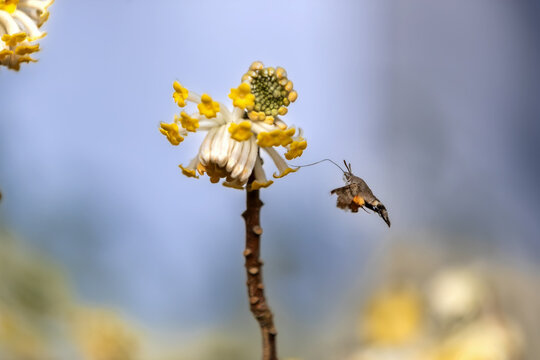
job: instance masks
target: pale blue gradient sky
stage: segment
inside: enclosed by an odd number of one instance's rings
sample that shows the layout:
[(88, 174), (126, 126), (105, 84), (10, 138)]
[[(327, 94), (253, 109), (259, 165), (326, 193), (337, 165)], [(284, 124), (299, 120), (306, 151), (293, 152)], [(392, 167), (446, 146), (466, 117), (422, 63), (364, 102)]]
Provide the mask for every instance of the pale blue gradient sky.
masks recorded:
[(0, 207), (0, 221), (70, 269), (75, 288), (88, 300), (116, 304), (151, 324), (194, 327), (226, 322), (240, 315), (249, 318), (242, 271), (244, 193), (210, 184), (206, 177), (197, 181), (183, 177), (176, 165), (187, 162), (195, 153), (201, 138), (191, 137), (174, 148), (158, 133), (158, 122), (170, 120), (177, 109), (171, 97), (172, 81), (177, 80), (193, 91), (209, 93), (223, 103), (253, 59), (285, 67), (300, 96), (290, 108), (285, 120), (303, 128), (310, 147), (298, 164), (326, 158), (347, 159), (388, 207), (393, 225), (390, 231), (375, 215), (347, 214), (336, 209), (329, 190), (342, 184), (341, 173), (329, 164), (307, 168), (278, 181), (262, 193), (265, 273), (272, 305), (282, 312), (277, 315), (311, 325), (330, 317), (355, 284), (372, 269), (372, 255), (391, 242), (416, 232), (445, 233), (491, 245), (485, 253), (508, 252), (536, 259), (539, 255), (538, 192), (539, 48), (536, 4), (523, 1), (392, 2), (388, 1), (196, 1), (66, 1), (58, 0), (52, 7), (38, 63), (23, 67), (19, 74), (0, 69), (0, 186), (5, 198)]

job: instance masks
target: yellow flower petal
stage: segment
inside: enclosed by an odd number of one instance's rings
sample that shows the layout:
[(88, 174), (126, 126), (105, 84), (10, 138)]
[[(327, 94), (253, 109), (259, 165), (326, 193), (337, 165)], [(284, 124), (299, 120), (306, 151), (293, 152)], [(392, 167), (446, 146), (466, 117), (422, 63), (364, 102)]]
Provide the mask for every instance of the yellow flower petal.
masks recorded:
[(20, 64), (24, 63), (37, 62), (37, 60), (30, 57), (31, 56), (25, 55), (24, 56), (16, 57), (14, 63), (8, 65), (8, 68), (18, 71), (20, 70)]
[(188, 90), (181, 85), (177, 80), (173, 84), (174, 91), (173, 96), (173, 98), (179, 107), (185, 107), (186, 105), (185, 99), (186, 100), (188, 96)]
[(196, 167), (197, 171), (200, 175), (204, 175), (206, 172), (206, 167), (202, 164), (199, 162)]
[(292, 142), (289, 147), (289, 150), (285, 153), (285, 157), (287, 160), (291, 160), (295, 158), (300, 157), (303, 153), (303, 152), (307, 147), (307, 141), (302, 138)]
[(278, 129), (274, 130), (270, 132), (263, 132), (259, 133), (257, 137), (257, 141), (258, 145), (262, 147), (280, 146), (287, 146), (293, 142), (292, 136), (295, 134), (296, 130), (295, 128), (289, 128), (284, 130)]
[(222, 183), (223, 186), (240, 190), (244, 190), (244, 186), (236, 182), (230, 182), (226, 181)]
[(180, 163), (179, 167), (181, 168), (182, 172), (185, 176), (190, 177), (197, 178), (198, 180), (199, 176), (197, 174), (195, 169), (186, 168), (182, 165)]
[(273, 184), (273, 182), (274, 181), (270, 180), (266, 182), (261, 182), (255, 181), (251, 184), (250, 191), (254, 190), (258, 190), (262, 188), (266, 188)]
[(192, 132), (196, 132), (197, 128), (199, 128), (199, 119), (190, 117), (187, 113), (183, 112), (179, 115), (181, 115), (180, 120), (182, 127), (188, 131)]
[(19, 0), (0, 0), (0, 10), (6, 11), (7, 12), (11, 14), (13, 14), (17, 8), (17, 3), (18, 5)]
[(246, 120), (238, 124), (232, 122), (228, 130), (231, 134), (231, 138), (238, 141), (245, 141), (249, 139), (253, 134), (251, 131), (251, 122)]
[(15, 50), (15, 54), (20, 55), (26, 55), (34, 53), (40, 51), (39, 44), (34, 44), (36, 45), (22, 45), (18, 46)]
[(11, 34), (3, 34), (1, 38), (8, 47), (12, 47), (23, 41), (27, 38), (27, 34), (24, 32), (21, 32), (10, 35)]
[(257, 136), (257, 144), (262, 147), (270, 147), (274, 146), (275, 140), (275, 138), (268, 132), (260, 132)]
[(4, 49), (0, 51), (0, 60), (2, 60), (9, 56), (13, 54), (13, 51), (6, 49)]
[(254, 104), (255, 96), (251, 93), (251, 89), (250, 85), (246, 83), (242, 83), (238, 88), (232, 88), (229, 96), (233, 101), (233, 105), (242, 109), (246, 109), (251, 110)]
[(213, 101), (211, 97), (207, 94), (203, 94), (201, 97), (201, 102), (197, 106), (199, 110), (200, 113), (208, 118), (212, 118), (216, 117), (218, 111), (219, 112), (220, 107), (218, 102)]
[(176, 146), (180, 144), (184, 139), (180, 134), (178, 125), (175, 123), (167, 124), (169, 123), (162, 123), (164, 122), (160, 123), (160, 132), (167, 137), (167, 138), (172, 145)]
[(285, 130), (281, 130), (279, 134), (279, 145), (283, 146), (287, 146), (293, 142), (292, 135), (293, 137), (297, 129), (293, 128), (289, 128)]
[(276, 178), (281, 178), (289, 174), (290, 173), (298, 171), (299, 168), (295, 169), (290, 168), (286, 168), (281, 174), (273, 174), (273, 177)]

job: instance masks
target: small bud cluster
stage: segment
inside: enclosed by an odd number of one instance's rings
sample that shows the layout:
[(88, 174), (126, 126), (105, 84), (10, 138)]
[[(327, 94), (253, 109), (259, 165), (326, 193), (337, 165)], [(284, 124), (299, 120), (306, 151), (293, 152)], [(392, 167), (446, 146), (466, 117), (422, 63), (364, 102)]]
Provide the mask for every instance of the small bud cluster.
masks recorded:
[(265, 68), (262, 62), (256, 61), (250, 67), (247, 73), (243, 74), (242, 81), (248, 83), (251, 88), (251, 93), (255, 96), (254, 105), (247, 108), (250, 119), (255, 120), (264, 121), (272, 124), (276, 116), (286, 114), (288, 105), (297, 99), (297, 93), (293, 89), (293, 83), (287, 77), (286, 71), (280, 67), (275, 68), (271, 67)]

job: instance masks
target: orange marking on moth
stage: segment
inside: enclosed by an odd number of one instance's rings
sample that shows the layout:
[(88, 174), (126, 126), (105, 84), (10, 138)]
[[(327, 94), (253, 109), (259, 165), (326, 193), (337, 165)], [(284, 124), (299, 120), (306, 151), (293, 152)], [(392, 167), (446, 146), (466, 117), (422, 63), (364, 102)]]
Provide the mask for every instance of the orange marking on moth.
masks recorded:
[(364, 206), (365, 202), (365, 201), (361, 196), (357, 195), (353, 198), (353, 202), (359, 206), (361, 207)]

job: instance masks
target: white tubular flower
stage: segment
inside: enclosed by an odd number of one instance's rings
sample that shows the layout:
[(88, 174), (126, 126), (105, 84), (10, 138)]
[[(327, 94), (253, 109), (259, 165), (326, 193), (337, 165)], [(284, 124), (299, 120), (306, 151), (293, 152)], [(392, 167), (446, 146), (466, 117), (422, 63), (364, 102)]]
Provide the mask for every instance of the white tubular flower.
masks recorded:
[(39, 29), (47, 20), (49, 16), (48, 8), (55, 0), (0, 0), (0, 65), (3, 65), (13, 70), (19, 71), (21, 63), (37, 62), (30, 55), (40, 50), (39, 45), (35, 42), (43, 37), (47, 34)]
[(301, 133), (295, 137), (296, 129), (288, 126), (277, 116), (286, 114), (288, 105), (296, 100), (297, 94), (284, 69), (265, 68), (260, 61), (252, 63), (247, 73), (242, 78), (242, 83), (236, 88), (231, 89), (229, 96), (234, 104), (231, 111), (225, 105), (215, 101), (207, 94), (199, 95), (188, 90), (175, 80), (173, 85), (174, 91), (173, 98), (179, 107), (184, 108), (190, 102), (196, 105), (197, 111), (190, 114), (184, 111), (174, 117), (173, 123), (160, 123), (160, 132), (165, 135), (172, 145), (179, 145), (190, 132), (207, 131), (197, 155), (187, 166), (179, 165), (184, 175), (196, 178), (207, 173), (212, 183), (218, 183), (221, 179), (225, 179), (222, 185), (243, 190), (253, 172), (254, 179), (250, 184), (250, 191), (270, 186), (274, 181), (267, 180), (259, 153), (261, 148), (270, 156), (279, 171), (273, 177), (279, 178), (297, 170), (290, 168), (275, 148), (281, 146), (287, 150), (286, 158), (300, 157), (308, 144)]

